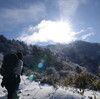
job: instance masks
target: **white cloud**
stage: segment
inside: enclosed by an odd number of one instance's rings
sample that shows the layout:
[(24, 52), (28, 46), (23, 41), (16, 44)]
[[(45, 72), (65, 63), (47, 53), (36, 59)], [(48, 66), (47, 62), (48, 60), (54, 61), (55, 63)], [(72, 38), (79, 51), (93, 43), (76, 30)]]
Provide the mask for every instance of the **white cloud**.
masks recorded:
[(81, 30), (78, 32), (72, 32), (71, 27), (69, 23), (61, 22), (49, 21), (51, 20), (47, 21), (44, 20), (42, 21), (37, 25), (33, 27), (32, 26), (27, 29), (29, 32), (32, 32), (31, 35), (23, 35), (17, 39), (24, 41), (29, 44), (34, 44), (38, 42), (45, 42), (52, 41), (56, 43), (68, 43), (74, 41), (78, 39), (77, 36), (79, 34), (83, 33), (84, 31), (85, 30)]
[(80, 34), (86, 31), (82, 30), (84, 29), (80, 30), (81, 31), (77, 32), (77, 34)]
[(82, 36), (83, 41), (84, 40), (88, 38), (89, 38), (89, 37), (94, 35), (94, 33), (89, 33)]

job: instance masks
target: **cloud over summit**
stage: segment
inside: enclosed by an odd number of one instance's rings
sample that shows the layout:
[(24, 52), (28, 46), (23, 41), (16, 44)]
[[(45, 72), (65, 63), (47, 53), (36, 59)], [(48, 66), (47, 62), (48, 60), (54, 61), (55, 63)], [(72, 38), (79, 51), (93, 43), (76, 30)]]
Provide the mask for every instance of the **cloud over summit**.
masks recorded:
[[(49, 21), (42, 20), (38, 25), (34, 26), (30, 26), (27, 30), (27, 34), (26, 35), (22, 35), (17, 39), (24, 41), (29, 44), (37, 44), (39, 42), (47, 42), (51, 41), (57, 43), (68, 43), (78, 39), (77, 36), (78, 35), (84, 32), (84, 30), (80, 30), (79, 32), (73, 32), (71, 29), (71, 27), (69, 23), (63, 22), (57, 21), (59, 22), (53, 21), (47, 20)], [(29, 32), (29, 36), (28, 34)]]

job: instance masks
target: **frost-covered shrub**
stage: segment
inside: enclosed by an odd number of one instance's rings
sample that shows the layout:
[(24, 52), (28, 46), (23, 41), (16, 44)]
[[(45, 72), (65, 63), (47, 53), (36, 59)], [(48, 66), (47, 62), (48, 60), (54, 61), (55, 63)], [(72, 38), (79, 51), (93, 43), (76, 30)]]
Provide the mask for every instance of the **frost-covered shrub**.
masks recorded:
[(54, 86), (55, 85), (56, 85), (59, 79), (52, 76), (50, 76), (43, 78), (41, 81), (41, 83), (46, 83)]
[(97, 80), (93, 82), (92, 85), (92, 89), (96, 90), (100, 90), (100, 80)]
[(26, 77), (27, 76), (34, 74), (35, 73), (31, 70), (27, 70), (25, 73)]
[(79, 88), (84, 88), (82, 89), (86, 88), (87, 84), (87, 80), (85, 75), (83, 74), (85, 73), (81, 73), (75, 77), (75, 83), (74, 81), (75, 86)]
[(85, 88), (96, 90), (100, 90), (100, 78), (99, 78), (96, 76), (92, 74), (86, 73), (81, 73), (77, 75), (74, 77), (74, 83), (75, 87), (86, 89)]
[(59, 74), (54, 67), (50, 67), (46, 69), (46, 75), (48, 76), (52, 76), (56, 78), (59, 78)]

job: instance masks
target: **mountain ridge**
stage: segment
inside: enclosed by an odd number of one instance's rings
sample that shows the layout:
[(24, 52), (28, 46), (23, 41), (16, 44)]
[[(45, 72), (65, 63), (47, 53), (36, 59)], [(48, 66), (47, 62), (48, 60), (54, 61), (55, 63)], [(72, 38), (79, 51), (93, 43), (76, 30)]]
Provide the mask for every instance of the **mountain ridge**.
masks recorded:
[[(65, 45), (57, 44), (59, 45), (52, 46), (54, 45), (49, 45), (48, 48), (58, 56), (56, 57), (59, 57), (66, 61), (67, 60), (68, 60), (75, 63), (85, 67), (89, 70), (87, 71), (89, 71), (95, 74), (97, 73), (98, 67), (100, 56), (100, 44), (98, 43), (93, 43), (82, 41), (75, 41), (75, 42)], [(90, 65), (90, 69), (89, 67)]]
[[(28, 45), (21, 41), (15, 40), (9, 40), (2, 35), (0, 35), (0, 53), (3, 53), (4, 55), (8, 53), (14, 53), (19, 51), (23, 53), (24, 55), (24, 61), (30, 65), (32, 69), (38, 71), (37, 67), (36, 67), (41, 60), (44, 59), (45, 61), (44, 67), (42, 68), (46, 69), (47, 67), (45, 66), (52, 67), (52, 66), (54, 67), (59, 71), (60, 68), (62, 68), (64, 72), (65, 67), (66, 69), (69, 63), (70, 68), (74, 68), (71, 70), (75, 71), (74, 67), (77, 63), (77, 69), (79, 66), (80, 71), (84, 71), (83, 67), (84, 68), (88, 69), (86, 70), (94, 74), (97, 74), (99, 61), (100, 57), (100, 43), (93, 43), (82, 41), (76, 41), (69, 44), (60, 44), (44, 46), (30, 45)], [(33, 67), (35, 66), (36, 68)], [(72, 65), (73, 63), (74, 65)]]

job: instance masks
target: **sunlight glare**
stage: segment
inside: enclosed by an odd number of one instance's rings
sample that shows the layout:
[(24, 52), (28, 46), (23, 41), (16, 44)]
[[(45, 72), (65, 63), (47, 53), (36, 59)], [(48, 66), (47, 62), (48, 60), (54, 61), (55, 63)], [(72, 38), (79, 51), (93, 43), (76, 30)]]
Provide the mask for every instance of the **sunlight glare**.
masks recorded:
[(41, 36), (40, 41), (47, 41), (52, 40), (53, 42), (62, 43), (69, 41), (70, 39), (71, 28), (69, 23), (64, 22), (60, 22), (59, 20), (59, 22), (50, 21), (46, 22), (45, 22), (44, 26), (42, 23), (39, 25), (39, 28), (41, 28), (39, 31), (39, 35), (35, 35), (37, 36), (39, 36), (35, 38), (37, 38), (40, 36)]
[[(59, 21), (58, 22), (49, 20), (49, 21), (44, 20), (40, 22), (37, 26), (29, 28), (32, 30), (29, 30), (34, 32), (31, 34), (33, 35), (25, 36), (21, 37), (22, 42), (23, 41), (27, 41), (29, 44), (34, 43), (41, 42), (45, 42), (49, 43), (47, 42), (62, 43), (70, 43), (72, 41), (76, 40), (76, 33), (74, 32), (72, 32), (71, 25), (70, 26), (69, 22)], [(33, 31), (35, 31), (36, 29), (36, 32)]]

